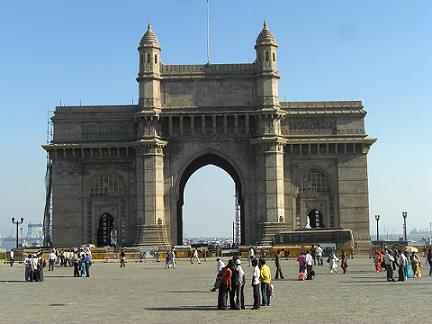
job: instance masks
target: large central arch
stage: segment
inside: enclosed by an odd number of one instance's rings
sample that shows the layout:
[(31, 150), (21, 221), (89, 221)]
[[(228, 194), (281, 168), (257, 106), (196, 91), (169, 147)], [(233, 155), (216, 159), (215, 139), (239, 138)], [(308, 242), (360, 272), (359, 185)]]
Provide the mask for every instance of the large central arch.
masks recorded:
[(242, 191), (242, 186), (239, 174), (231, 163), (219, 155), (212, 153), (207, 153), (198, 157), (188, 164), (187, 168), (182, 172), (179, 184), (179, 193), (177, 203), (177, 244), (183, 244), (183, 215), (184, 195), (184, 191), (187, 181), (195, 171), (207, 165), (213, 165), (221, 168), (229, 174), (235, 183), (235, 189), (238, 197), (238, 201), (240, 208), (241, 239), (241, 244), (244, 244), (245, 240), (245, 216), (244, 199)]

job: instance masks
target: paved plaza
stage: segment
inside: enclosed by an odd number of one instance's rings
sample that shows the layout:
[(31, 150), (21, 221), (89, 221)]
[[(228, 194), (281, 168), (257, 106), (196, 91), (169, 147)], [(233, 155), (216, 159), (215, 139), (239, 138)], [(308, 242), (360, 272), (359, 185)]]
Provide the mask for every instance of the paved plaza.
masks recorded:
[[(220, 311), (216, 310), (217, 294), (209, 291), (214, 281), (216, 265), (214, 260), (195, 264), (180, 260), (175, 270), (164, 269), (164, 263), (149, 262), (145, 263), (130, 262), (122, 270), (117, 263), (93, 263), (90, 278), (73, 278), (73, 268), (56, 268), (54, 272), (45, 271), (45, 281), (38, 283), (24, 283), (24, 266), (16, 264), (12, 267), (0, 264), (0, 323), (48, 323), (74, 323), (101, 322), (108, 323), (129, 322), (152, 323), (230, 322), (317, 323), (379, 323), (401, 322), (432, 323), (431, 301), (432, 291), (432, 277), (428, 277), (429, 265), (423, 267), (424, 277), (396, 283), (386, 282), (385, 273), (375, 274), (371, 259), (362, 256), (350, 261), (347, 274), (329, 274), (326, 263), (323, 267), (316, 267), (316, 280), (300, 282), (296, 280), (297, 264), (293, 259), (281, 261), (286, 280), (275, 281), (275, 296), (270, 307), (261, 307), (260, 311), (251, 310), (252, 290), (250, 286), (251, 268), (243, 261), (247, 277), (245, 292), (247, 309), (239, 311), (230, 310)], [(273, 274), (274, 270), (274, 261), (269, 261)]]

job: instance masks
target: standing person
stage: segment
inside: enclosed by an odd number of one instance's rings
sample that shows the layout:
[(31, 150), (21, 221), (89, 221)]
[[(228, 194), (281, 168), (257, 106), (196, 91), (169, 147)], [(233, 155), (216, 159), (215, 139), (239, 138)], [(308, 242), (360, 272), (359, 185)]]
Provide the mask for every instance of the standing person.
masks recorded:
[(82, 254), (80, 253), (81, 256), (80, 261), (81, 277), (85, 277), (86, 275), (86, 258), (85, 254)]
[(10, 266), (12, 267), (15, 260), (14, 259), (14, 251), (12, 248), (10, 251)]
[(31, 260), (31, 273), (32, 281), (37, 282), (35, 281), (39, 281), (38, 274), (38, 259), (36, 255), (32, 255)]
[(236, 281), (236, 298), (235, 309), (245, 309), (244, 296), (245, 275), (245, 273), (241, 265), (241, 260), (237, 259), (235, 263), (236, 265), (237, 278)]
[(276, 269), (275, 280), (278, 280), (280, 274), (280, 279), (285, 279), (282, 272), (280, 262), (280, 258), (279, 256), (280, 250), (277, 250), (275, 256), (275, 260), (274, 258)]
[(270, 294), (269, 287), (271, 283), (271, 274), (270, 269), (266, 263), (266, 260), (263, 258), (261, 261), (261, 266), (260, 277), (261, 285), (262, 301), (262, 305), (260, 306), (270, 306)]
[(74, 273), (74, 277), (80, 277), (80, 261), (78, 253), (75, 250), (73, 253), (73, 261)]
[(385, 266), (387, 274), (387, 281), (395, 281), (394, 277), (393, 279), (393, 274), (392, 263), (394, 260), (394, 258), (386, 248), (384, 258)]
[(249, 248), (249, 267), (251, 266), (253, 258), (254, 260), (255, 258), (255, 252), (252, 246), (250, 247)]
[(406, 265), (406, 270), (407, 278), (413, 278), (414, 276), (412, 267), (410, 259), (407, 251), (404, 251), (404, 254), (407, 260)]
[(236, 301), (236, 295), (239, 290), (237, 285), (239, 281), (238, 278), (239, 274), (236, 267), (237, 260), (239, 260), (238, 257), (234, 256), (233, 259), (233, 265), (231, 269), (232, 270), (231, 287), (229, 294), (230, 302), (230, 308), (231, 310), (235, 310), (237, 309), (235, 299)]
[(333, 273), (337, 273), (337, 267), (339, 259), (337, 257), (334, 250), (332, 250), (330, 255), (328, 259), (329, 265), (329, 269), (331, 274)]
[(410, 258), (411, 260), (414, 276), (416, 278), (422, 277), (421, 276), (421, 271), (420, 260), (418, 256), (415, 252), (412, 252), (412, 254)]
[(57, 257), (53, 249), (49, 255), (48, 259), (49, 267), (48, 271), (54, 271), (54, 265), (57, 259)]
[(120, 267), (125, 267), (125, 261), (126, 257), (125, 253), (123, 249), (121, 249), (120, 256)]
[(43, 251), (40, 251), (38, 254), (38, 273), (39, 281), (44, 281), (43, 267), (44, 268), (46, 264), (46, 262), (43, 253)]
[(306, 269), (306, 258), (304, 252), (301, 252), (297, 259), (299, 267), (299, 273), (304, 273)]
[(227, 265), (220, 271), (221, 283), (219, 288), (218, 299), (218, 309), (225, 310), (227, 309), (227, 304), (228, 294), (231, 289), (232, 277), (232, 268), (234, 264), (233, 260), (229, 260), (228, 265)]
[(429, 248), (426, 256), (427, 260), (428, 263), (430, 267), (429, 276), (432, 276), (432, 249), (430, 248)]
[(348, 258), (345, 251), (343, 250), (342, 249), (341, 262), (341, 267), (343, 271), (343, 274), (345, 274), (348, 267)]
[(306, 251), (305, 260), (306, 270), (307, 276), (306, 280), (312, 280), (313, 278), (313, 258), (309, 251)]
[(31, 254), (28, 254), (24, 261), (25, 269), (25, 281), (31, 281), (31, 262), (32, 264), (31, 258)]
[(398, 281), (404, 281), (407, 279), (406, 270), (405, 272), (407, 259), (405, 256), (402, 252), (403, 251), (399, 250), (399, 257), (398, 268), (399, 266), (398, 273)]
[(216, 265), (217, 275), (213, 288), (209, 290), (211, 291), (214, 292), (220, 287), (221, 277), (218, 275), (225, 266), (224, 262), (218, 257), (216, 259), (217, 264)]
[(312, 257), (313, 261), (313, 265), (316, 266), (316, 250), (313, 244), (311, 247), (311, 251), (310, 253)]
[(321, 266), (323, 265), (323, 261), (322, 256), (323, 251), (319, 244), (318, 244), (316, 248), (315, 249), (315, 253), (317, 261), (317, 264)]
[(260, 281), (260, 271), (258, 267), (258, 263), (256, 259), (252, 259), (251, 264), (253, 268), (252, 274), (252, 278), (253, 298), (254, 300), (252, 309), (256, 309), (255, 310), (260, 308), (260, 295), (259, 291)]
[(85, 261), (86, 273), (86, 277), (89, 277), (90, 271), (89, 271), (91, 264), (91, 259), (89, 254), (87, 252), (85, 255)]
[(380, 252), (377, 249), (374, 254), (374, 260), (375, 270), (378, 274), (381, 270), (381, 264), (383, 260), (382, 261), (382, 256)]

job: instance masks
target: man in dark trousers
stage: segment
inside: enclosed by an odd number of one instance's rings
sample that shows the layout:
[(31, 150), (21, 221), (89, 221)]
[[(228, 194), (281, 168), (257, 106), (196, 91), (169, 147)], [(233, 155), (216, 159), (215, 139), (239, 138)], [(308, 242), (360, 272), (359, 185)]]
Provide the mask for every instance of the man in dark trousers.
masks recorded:
[(229, 260), (229, 261), (228, 265), (223, 268), (222, 269), (219, 274), (219, 275), (221, 279), (221, 283), (219, 288), (218, 299), (218, 309), (224, 310), (227, 309), (227, 304), (228, 294), (230, 291), (232, 287), (231, 288), (232, 274), (232, 269), (234, 265), (234, 264), (233, 260)]
[(280, 274), (280, 279), (284, 279), (284, 277), (281, 269), (280, 262), (280, 258), (279, 256), (280, 250), (277, 250), (276, 254), (275, 255), (274, 262), (275, 260), (276, 271), (275, 280), (278, 280)]

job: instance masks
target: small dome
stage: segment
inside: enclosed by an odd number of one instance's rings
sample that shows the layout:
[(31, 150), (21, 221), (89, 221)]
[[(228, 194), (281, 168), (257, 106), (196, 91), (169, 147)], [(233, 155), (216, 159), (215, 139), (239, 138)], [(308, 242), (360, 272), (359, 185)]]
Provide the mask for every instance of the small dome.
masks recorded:
[(148, 26), (147, 30), (143, 36), (140, 42), (140, 47), (151, 47), (160, 49), (160, 45), (158, 40), (155, 34), (151, 28), (151, 26), (149, 23)]
[(275, 38), (267, 26), (266, 22), (264, 22), (264, 26), (262, 30), (259, 34), (256, 40), (256, 46), (263, 46), (270, 45), (277, 46), (277, 43)]

